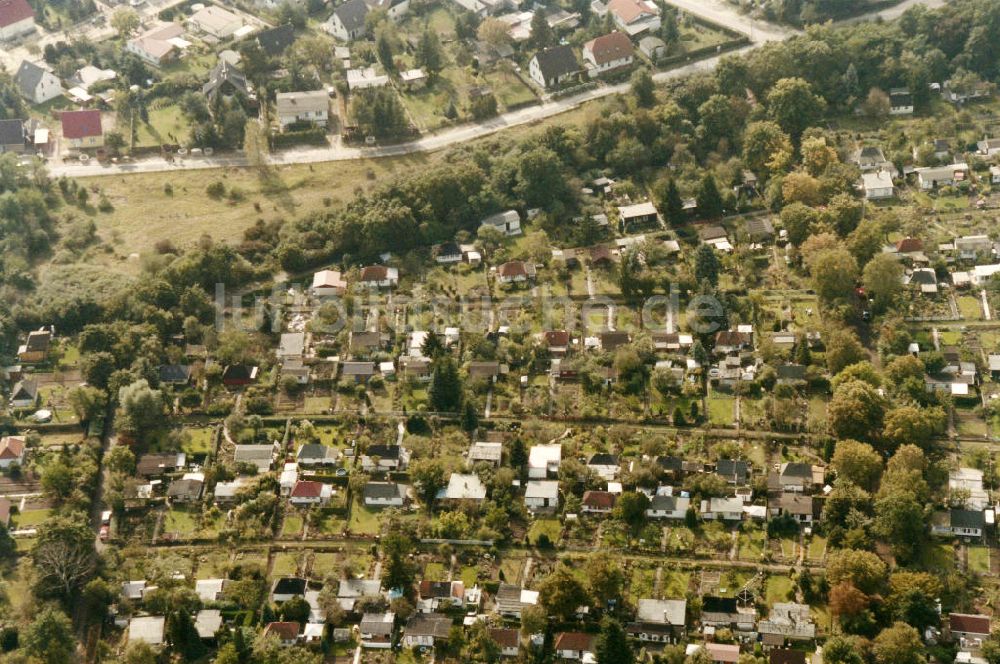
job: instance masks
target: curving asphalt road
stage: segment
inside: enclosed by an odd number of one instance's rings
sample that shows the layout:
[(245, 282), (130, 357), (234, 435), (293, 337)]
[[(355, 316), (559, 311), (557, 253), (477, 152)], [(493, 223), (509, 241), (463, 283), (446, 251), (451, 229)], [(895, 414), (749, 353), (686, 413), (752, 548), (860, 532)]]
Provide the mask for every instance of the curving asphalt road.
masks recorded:
[[(360, 147), (344, 146), (337, 141), (331, 146), (290, 149), (271, 155), (270, 162), (275, 166), (397, 156), (433, 151), (488, 136), (507, 128), (534, 123), (576, 108), (589, 101), (628, 91), (629, 83), (603, 86), (575, 95), (506, 113), (485, 122), (465, 124), (405, 143), (386, 146)], [(50, 163), (49, 172), (54, 176), (83, 177), (247, 166), (246, 159), (237, 154), (223, 157), (192, 157), (178, 158), (171, 162), (159, 157), (133, 162), (103, 165), (93, 161), (86, 163)], [(724, 0), (666, 0), (682, 10), (750, 36), (751, 44), (732, 53), (745, 52), (768, 42), (785, 40), (801, 32), (795, 29), (752, 19)], [(850, 22), (896, 18), (912, 6), (920, 4), (933, 8), (944, 5), (947, 0), (903, 0), (900, 5), (854, 18)], [(715, 56), (670, 70), (656, 73), (653, 77), (656, 82), (664, 82), (693, 73), (712, 70), (722, 56)]]

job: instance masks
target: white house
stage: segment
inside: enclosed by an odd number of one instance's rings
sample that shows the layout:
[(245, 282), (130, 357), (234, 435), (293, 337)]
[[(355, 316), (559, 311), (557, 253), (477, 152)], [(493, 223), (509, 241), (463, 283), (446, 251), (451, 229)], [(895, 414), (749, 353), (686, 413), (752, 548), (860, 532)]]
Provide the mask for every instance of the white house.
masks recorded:
[(536, 445), (531, 448), (529, 453), (528, 468), (528, 477), (532, 479), (544, 479), (557, 473), (561, 464), (561, 458), (562, 448), (560, 443), (553, 443), (552, 444)]
[(191, 44), (183, 39), (184, 29), (180, 24), (170, 23), (149, 30), (127, 41), (125, 47), (126, 51), (135, 55), (148, 64), (157, 67), (175, 58), (180, 51)]
[(568, 45), (560, 45), (538, 51), (529, 63), (529, 77), (543, 89), (549, 89), (567, 83), (580, 71), (580, 67), (572, 48)]
[(447, 487), (440, 490), (437, 495), (437, 499), (460, 502), (482, 502), (486, 497), (487, 489), (477, 474), (470, 474), (452, 473)]
[(892, 177), (888, 171), (880, 170), (862, 174), (862, 182), (865, 198), (868, 200), (882, 200), (891, 198), (895, 195)]
[(605, 454), (600, 453), (592, 455), (587, 463), (588, 467), (604, 480), (609, 481), (614, 480), (621, 468), (618, 456), (613, 454)]
[(559, 500), (559, 482), (554, 480), (529, 480), (526, 487), (524, 498), (524, 503), (528, 509), (533, 511), (540, 510), (548, 510), (558, 508)]
[(714, 497), (707, 501), (702, 501), (702, 516), (706, 519), (730, 521), (740, 521), (743, 517), (743, 502), (740, 498), (734, 497), (724, 498)]
[(289, 502), (294, 505), (299, 506), (324, 505), (330, 501), (333, 491), (331, 485), (325, 484), (320, 482), (305, 480), (298, 480), (293, 487), (289, 496)]
[(60, 80), (51, 72), (32, 62), (23, 61), (20, 66), (15, 76), (15, 81), (22, 95), (35, 104), (41, 104), (61, 96), (64, 92)]
[(154, 646), (158, 646), (164, 644), (165, 628), (165, 616), (141, 616), (132, 618), (129, 622), (128, 635), (128, 642), (133, 643), (141, 642)]
[(615, 23), (631, 37), (638, 35), (645, 32), (654, 33), (659, 29), (661, 20), (659, 7), (650, 0), (611, 0), (607, 6), (607, 10), (612, 16)]
[(519, 213), (515, 210), (509, 210), (490, 216), (482, 220), (480, 224), (480, 231), (485, 227), (491, 227), (495, 228), (508, 236), (515, 236), (521, 234), (521, 218)]
[(276, 93), (276, 108), (280, 127), (283, 132), (291, 125), (299, 123), (306, 123), (320, 127), (327, 127), (329, 115), (329, 94), (324, 90), (314, 90), (312, 91)]
[(214, 5), (207, 5), (192, 15), (188, 20), (191, 25), (202, 32), (218, 39), (226, 39), (234, 35), (245, 24), (240, 16), (218, 6)]
[(370, 89), (384, 87), (388, 85), (389, 81), (389, 76), (382, 74), (377, 74), (374, 67), (368, 67), (363, 69), (351, 69), (347, 70), (346, 75), (348, 86), (351, 91), (362, 89)]
[(0, 467), (5, 469), (15, 464), (19, 466), (23, 466), (26, 442), (25, 438), (18, 436), (5, 436), (0, 441)]
[(331, 16), (323, 25), (324, 30), (341, 41), (350, 42), (367, 34), (367, 27), (365, 19), (369, 10), (368, 4), (363, 0), (349, 0), (336, 8)]
[(944, 186), (952, 186), (959, 182), (967, 180), (969, 173), (969, 166), (964, 163), (957, 163), (946, 166), (917, 168), (916, 171), (921, 190), (928, 191)]
[(347, 288), (347, 282), (342, 277), (341, 272), (327, 269), (314, 273), (312, 285), (310, 291), (317, 297), (323, 297), (343, 295)]
[(0, 42), (12, 41), (35, 31), (35, 12), (26, 0), (0, 0)]
[(364, 487), (362, 492), (364, 504), (369, 507), (400, 507), (404, 505), (406, 494), (406, 487), (402, 485), (392, 482), (368, 482)]
[(373, 265), (362, 268), (359, 277), (359, 283), (365, 286), (381, 288), (388, 288), (397, 286), (399, 281), (399, 273), (397, 268), (380, 265)]
[(685, 496), (679, 496), (663, 494), (657, 494), (651, 499), (645, 513), (648, 518), (681, 520), (685, 518), (687, 511), (690, 506), (690, 498)]
[(633, 45), (628, 36), (621, 32), (616, 31), (609, 34), (603, 35), (585, 43), (582, 50), (583, 59), (586, 65), (589, 78), (594, 78), (608, 72), (627, 67), (633, 63), (635, 58)]

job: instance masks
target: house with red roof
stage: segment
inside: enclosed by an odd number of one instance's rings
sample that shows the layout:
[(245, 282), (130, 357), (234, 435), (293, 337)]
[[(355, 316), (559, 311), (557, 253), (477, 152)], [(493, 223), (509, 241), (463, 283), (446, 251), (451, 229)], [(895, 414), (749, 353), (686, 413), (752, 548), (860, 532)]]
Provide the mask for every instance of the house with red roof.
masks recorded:
[(949, 630), (952, 638), (963, 648), (979, 648), (991, 635), (991, 620), (989, 616), (977, 614), (950, 613), (949, 618)]
[(629, 35), (633, 37), (644, 32), (654, 33), (660, 26), (661, 20), (659, 7), (650, 0), (611, 0), (606, 7), (617, 25)]
[(581, 503), (583, 513), (602, 514), (607, 514), (613, 511), (616, 501), (616, 494), (606, 491), (587, 490), (584, 494)]
[(630, 66), (634, 61), (634, 50), (631, 40), (622, 32), (616, 31), (599, 37), (585, 43), (582, 50), (583, 58), (589, 78), (595, 78), (605, 73), (621, 69)]
[(25, 447), (25, 438), (18, 436), (5, 436), (0, 441), (0, 467), (5, 469), (15, 464), (23, 466)]
[(490, 637), (500, 646), (500, 651), (501, 657), (517, 657), (520, 645), (520, 630), (511, 628), (493, 628), (489, 630)]
[(104, 143), (103, 131), (100, 111), (96, 110), (63, 111), (61, 117), (63, 137), (68, 147), (76, 149), (89, 149), (102, 147)]
[(298, 641), (300, 630), (300, 625), (296, 622), (271, 622), (266, 625), (264, 631), (264, 636), (275, 636), (283, 646), (289, 646), (293, 645)]
[(0, 42), (12, 41), (35, 31), (35, 12), (26, 0), (0, 0)]
[(324, 505), (329, 502), (332, 496), (332, 486), (321, 482), (306, 480), (299, 480), (293, 487), (289, 497), (289, 502), (294, 505), (302, 506), (319, 505)]

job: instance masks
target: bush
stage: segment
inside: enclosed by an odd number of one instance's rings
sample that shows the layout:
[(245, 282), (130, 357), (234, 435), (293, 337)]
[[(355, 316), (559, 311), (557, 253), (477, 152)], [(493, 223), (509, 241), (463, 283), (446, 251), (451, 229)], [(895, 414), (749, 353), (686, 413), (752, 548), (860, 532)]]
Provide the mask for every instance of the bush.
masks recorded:
[(223, 182), (219, 181), (215, 181), (207, 186), (206, 192), (212, 199), (220, 199), (226, 195), (226, 188)]

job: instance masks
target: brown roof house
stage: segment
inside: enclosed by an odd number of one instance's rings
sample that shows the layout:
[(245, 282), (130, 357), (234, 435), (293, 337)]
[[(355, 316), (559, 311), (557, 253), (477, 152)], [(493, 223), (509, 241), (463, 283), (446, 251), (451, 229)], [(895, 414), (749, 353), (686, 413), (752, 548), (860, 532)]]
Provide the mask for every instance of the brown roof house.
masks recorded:
[(28, 333), (25, 343), (19, 346), (18, 351), (18, 360), (23, 364), (30, 364), (44, 362), (46, 359), (50, 348), (53, 335), (51, 330), (43, 328)]
[(589, 78), (595, 78), (605, 73), (628, 67), (634, 62), (634, 48), (628, 36), (621, 32), (616, 31), (609, 34), (603, 35), (585, 43), (582, 52)]
[(500, 265), (497, 269), (497, 278), (499, 283), (504, 284), (510, 284), (526, 282), (535, 278), (536, 273), (534, 264), (521, 261), (511, 261)]
[(602, 514), (609, 514), (613, 509), (616, 502), (616, 494), (607, 491), (585, 490), (581, 503), (583, 513)]
[(556, 635), (554, 647), (555, 653), (558, 658), (572, 660), (582, 660), (586, 657), (591, 660), (593, 653), (595, 635), (582, 632), (561, 632)]
[(962, 648), (978, 648), (982, 646), (983, 642), (989, 638), (991, 631), (991, 620), (989, 616), (978, 614), (972, 614), (950, 613), (949, 618), (949, 628), (952, 638), (958, 642)]
[(35, 12), (26, 0), (0, 0), (0, 42), (11, 41), (35, 31)]
[(25, 438), (18, 436), (5, 436), (0, 441), (0, 467), (5, 469), (15, 464), (19, 465), (23, 465), (25, 449)]
[(399, 282), (399, 274), (397, 268), (380, 265), (362, 267), (359, 277), (359, 283), (364, 286), (371, 288), (389, 288), (397, 286)]
[(104, 139), (101, 118), (101, 112), (97, 110), (80, 110), (78, 111), (66, 111), (61, 114), (61, 120), (63, 136), (66, 143), (70, 148), (81, 149), (90, 149), (102, 147), (104, 143)]

